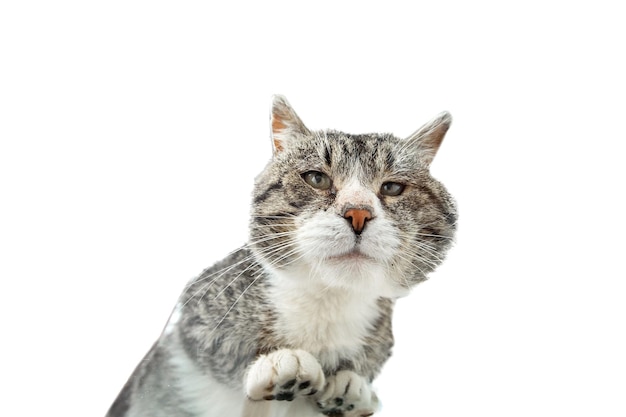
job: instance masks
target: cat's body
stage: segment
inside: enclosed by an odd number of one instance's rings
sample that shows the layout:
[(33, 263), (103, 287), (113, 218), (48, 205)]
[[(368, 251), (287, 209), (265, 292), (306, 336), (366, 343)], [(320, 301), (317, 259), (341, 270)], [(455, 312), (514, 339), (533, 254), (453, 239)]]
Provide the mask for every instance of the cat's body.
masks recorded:
[(248, 244), (196, 278), (185, 289), (161, 337), (135, 371), (109, 412), (108, 417), (139, 416), (239, 417), (244, 415), (261, 417), (338, 415), (363, 416), (374, 413), (378, 401), (369, 386), (391, 353), (393, 342), (391, 323), (393, 301), (410, 290), (441, 262), (454, 234), (456, 219), (455, 203), (443, 187), (429, 175), (428, 168), (449, 126), (450, 118), (445, 113), (404, 141), (389, 135), (350, 135), (334, 131), (310, 132), (282, 97), (275, 97), (272, 114), (273, 159), (256, 180)]

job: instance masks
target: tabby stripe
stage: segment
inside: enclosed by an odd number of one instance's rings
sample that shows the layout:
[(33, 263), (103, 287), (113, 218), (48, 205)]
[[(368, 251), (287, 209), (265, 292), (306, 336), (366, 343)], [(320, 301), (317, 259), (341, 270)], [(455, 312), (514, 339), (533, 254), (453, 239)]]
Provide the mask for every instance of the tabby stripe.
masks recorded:
[(437, 205), (440, 212), (445, 214), (448, 210), (448, 209), (444, 202), (433, 192), (433, 190), (423, 185), (417, 186), (418, 187), (416, 188), (421, 192), (427, 195), (430, 200), (435, 204)]
[(386, 168), (387, 171), (392, 171), (395, 164), (395, 159), (392, 153), (390, 151), (386, 156), (385, 160)]
[(254, 198), (254, 203), (260, 203), (264, 201), (268, 198), (272, 191), (279, 189), (281, 189), (283, 186), (282, 180), (278, 180), (278, 181), (272, 184), (268, 187), (266, 188), (264, 192)]
[(300, 202), (290, 201), (289, 204), (292, 207), (299, 209), (306, 205), (306, 202)]
[(447, 222), (448, 222), (449, 225), (454, 225), (457, 221), (457, 215), (451, 212), (445, 212), (444, 214)]
[(330, 147), (328, 145), (325, 147), (324, 154), (324, 159), (326, 163), (329, 167), (333, 164), (331, 164), (332, 161), (331, 156), (332, 156)]

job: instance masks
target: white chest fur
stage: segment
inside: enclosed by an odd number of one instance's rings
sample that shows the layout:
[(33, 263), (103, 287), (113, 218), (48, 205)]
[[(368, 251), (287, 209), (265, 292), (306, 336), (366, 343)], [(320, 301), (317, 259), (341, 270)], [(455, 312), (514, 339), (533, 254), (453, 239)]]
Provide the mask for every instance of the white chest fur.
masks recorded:
[(337, 366), (341, 358), (350, 357), (361, 349), (362, 343), (380, 314), (377, 305), (378, 296), (368, 291), (355, 292), (340, 288), (327, 286), (319, 279), (306, 270), (291, 270), (287, 273), (274, 272), (271, 295), (273, 304), (276, 308), (278, 315), (275, 329), (281, 337), (294, 347), (304, 349), (316, 356), (322, 364), (331, 367)]

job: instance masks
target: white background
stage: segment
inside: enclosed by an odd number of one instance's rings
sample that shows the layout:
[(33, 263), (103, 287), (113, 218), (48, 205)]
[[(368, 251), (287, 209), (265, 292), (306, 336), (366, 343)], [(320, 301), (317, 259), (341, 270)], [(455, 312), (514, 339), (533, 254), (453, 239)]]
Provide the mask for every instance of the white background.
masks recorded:
[(253, 179), (269, 159), (268, 112), (271, 93), (285, 94), (309, 128), (336, 128), (350, 132), (389, 131), (405, 137), (444, 108), (452, 112), (455, 121), (431, 169), (458, 198), (461, 219), (458, 240), (444, 267), (397, 305), (395, 327), (398, 347), (376, 384), (384, 405), (380, 416), (626, 416), (626, 275), (624, 267), (624, 117), (625, 111), (624, 16), (615, 2), (444, 2), (419, 3), (323, 2), (308, 7), (294, 2), (175, 2), (126, 0), (101, 2), (61, 1), (4, 1), (0, 6), (0, 272), (2, 414), (17, 416), (54, 415), (74, 416), (103, 415), (130, 373), (158, 335), (185, 282), (246, 240), (248, 204)]

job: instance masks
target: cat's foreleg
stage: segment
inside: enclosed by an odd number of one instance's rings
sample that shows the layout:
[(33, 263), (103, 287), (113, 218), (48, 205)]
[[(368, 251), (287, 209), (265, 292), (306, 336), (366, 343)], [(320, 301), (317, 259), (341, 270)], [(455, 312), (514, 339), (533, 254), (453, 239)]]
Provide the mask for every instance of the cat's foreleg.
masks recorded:
[(290, 401), (297, 397), (312, 396), (321, 391), (325, 386), (325, 377), (321, 366), (314, 356), (303, 350), (281, 349), (258, 357), (248, 370), (244, 383), (246, 394), (253, 401), (267, 400)]
[(343, 370), (327, 378), (327, 382), (324, 389), (317, 397), (317, 404), (322, 414), (330, 416), (357, 417), (365, 417), (373, 415), (378, 408), (378, 400), (369, 383), (366, 379), (351, 371), (347, 370)]
[(373, 415), (378, 407), (378, 399), (371, 389), (370, 383), (364, 378), (354, 372), (347, 370), (342, 370), (331, 376), (325, 377), (322, 368), (317, 359), (307, 352), (302, 350), (281, 349), (259, 357), (250, 367), (245, 378), (245, 384), (246, 394), (250, 400), (257, 401), (268, 400), (291, 401), (298, 397), (309, 397), (318, 409), (319, 413), (334, 417), (367, 417)]

